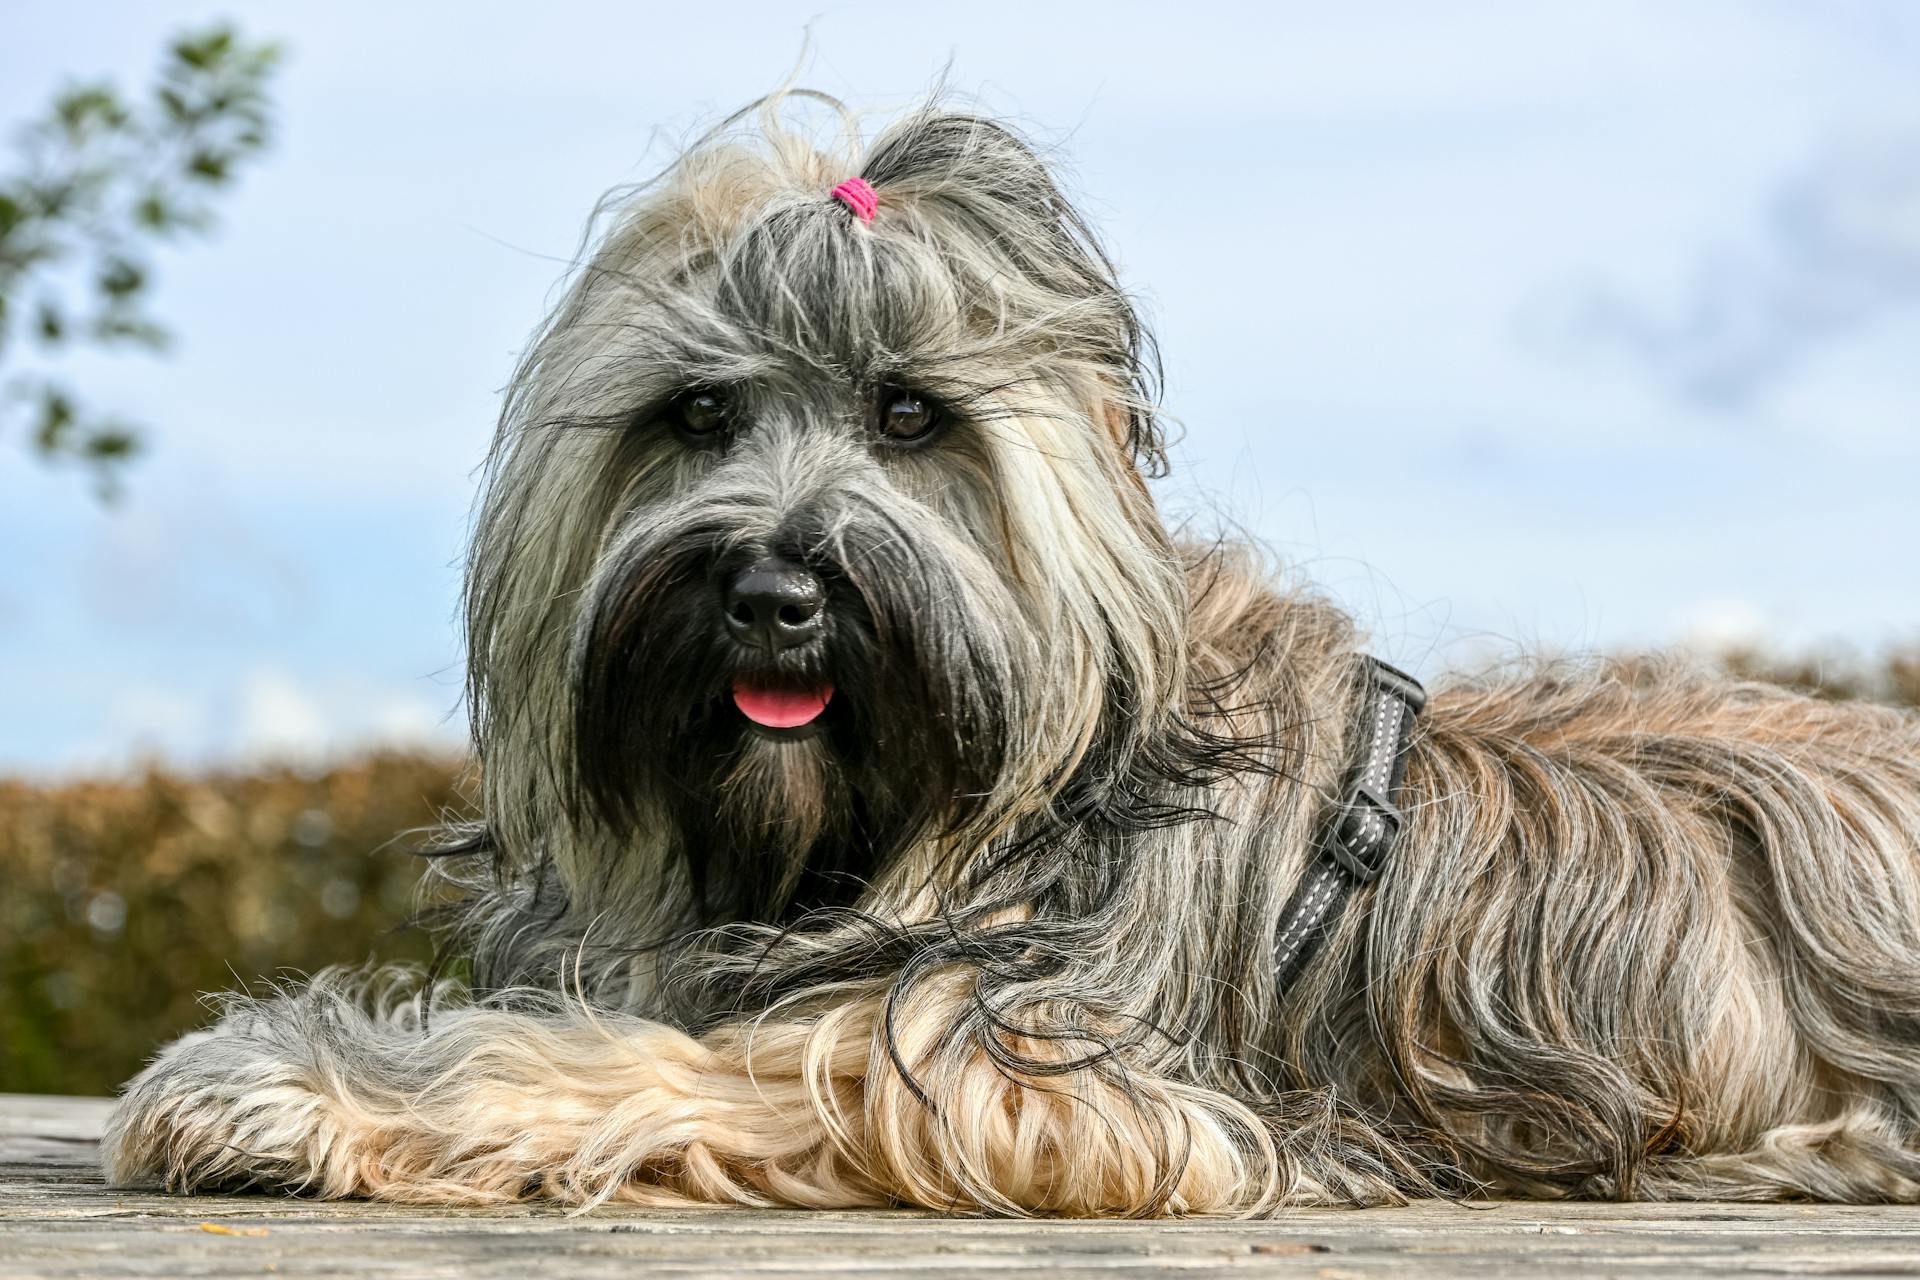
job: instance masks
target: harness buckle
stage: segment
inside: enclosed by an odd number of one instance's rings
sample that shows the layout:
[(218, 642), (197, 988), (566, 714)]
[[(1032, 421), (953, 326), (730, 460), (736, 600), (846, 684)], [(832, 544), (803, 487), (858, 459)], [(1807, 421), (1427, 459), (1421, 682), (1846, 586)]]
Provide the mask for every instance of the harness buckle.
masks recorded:
[(1383, 871), (1405, 821), (1403, 812), (1376, 790), (1363, 782), (1354, 786), (1332, 828), (1326, 852), (1339, 864), (1362, 883), (1374, 881)]

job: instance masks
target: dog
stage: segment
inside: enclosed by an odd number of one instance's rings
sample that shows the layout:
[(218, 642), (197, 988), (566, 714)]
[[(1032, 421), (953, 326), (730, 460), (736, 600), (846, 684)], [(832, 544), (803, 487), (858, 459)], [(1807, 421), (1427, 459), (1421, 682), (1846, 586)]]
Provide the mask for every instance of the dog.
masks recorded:
[(1718, 678), (1671, 659), (1525, 664), (1422, 689), (1368, 656), (1353, 620), (1240, 544), (1171, 534), (1146, 484), (1166, 463), (1154, 344), (1101, 245), (1036, 148), (1002, 122), (932, 103), (863, 141), (854, 115), (822, 97), (835, 137), (793, 123), (810, 94), (789, 90), (716, 127), (655, 180), (611, 197), (569, 291), (536, 335), (508, 390), (472, 538), (465, 604), (480, 817), (448, 826), (431, 847), (456, 973), (341, 975), (226, 1000), (217, 1022), (168, 1046), (123, 1092), (103, 1152), (114, 1186), (262, 1187), (410, 1202), (931, 1207), (1011, 1215), (1263, 1214), (1282, 1206), (1473, 1196), (1916, 1201), (1920, 1190), (1920, 719)]

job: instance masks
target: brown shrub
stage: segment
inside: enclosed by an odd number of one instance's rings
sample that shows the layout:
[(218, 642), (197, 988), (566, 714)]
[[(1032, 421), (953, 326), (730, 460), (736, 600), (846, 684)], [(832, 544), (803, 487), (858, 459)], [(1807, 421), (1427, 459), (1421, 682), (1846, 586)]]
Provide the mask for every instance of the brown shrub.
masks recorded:
[(1731, 650), (1720, 658), (1721, 664), (1734, 674), (1836, 699), (1876, 701), (1906, 707), (1920, 707), (1920, 646), (1903, 651), (1896, 651), (1875, 662), (1843, 649), (1818, 654), (1783, 657), (1749, 649)]
[(205, 1020), (197, 996), (257, 979), (371, 958), (424, 960), (432, 948), (419, 931), (398, 927), (412, 914), (421, 865), (405, 835), (455, 806), (459, 759), (383, 752), (311, 774), (280, 768), (190, 776), (157, 768), (136, 779), (38, 784), (0, 780), (0, 1014), (0, 1091), (105, 1093), (128, 1077), (161, 1042)]

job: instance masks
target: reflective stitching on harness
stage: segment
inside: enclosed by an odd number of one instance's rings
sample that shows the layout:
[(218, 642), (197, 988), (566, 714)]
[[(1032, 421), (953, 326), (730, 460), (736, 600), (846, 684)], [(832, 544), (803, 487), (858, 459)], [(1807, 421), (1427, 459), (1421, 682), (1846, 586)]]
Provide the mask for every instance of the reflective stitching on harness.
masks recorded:
[[(1400, 826), (1388, 819), (1399, 799), (1392, 784), (1395, 770), (1409, 744), (1411, 730), (1425, 696), (1416, 682), (1376, 660), (1368, 660), (1369, 695), (1377, 700), (1370, 718), (1372, 734), (1360, 752), (1356, 789), (1369, 793), (1369, 804), (1356, 815), (1360, 797), (1350, 794), (1324, 833), (1308, 877), (1281, 911), (1271, 955), (1277, 984), (1290, 978), (1289, 968), (1302, 954), (1320, 926), (1341, 908), (1346, 895), (1358, 888), (1362, 874), (1342, 861), (1347, 855), (1358, 857), (1361, 844), (1397, 841)], [(1381, 843), (1366, 860), (1373, 873), (1362, 877), (1369, 882), (1383, 866), (1392, 845)], [(1411, 696), (1397, 680), (1413, 687)]]
[(1332, 867), (1323, 863), (1299, 907), (1282, 936), (1276, 939), (1273, 962), (1276, 970), (1290, 962), (1301, 944), (1309, 934), (1311, 927), (1330, 903), (1336, 884), (1337, 871)]

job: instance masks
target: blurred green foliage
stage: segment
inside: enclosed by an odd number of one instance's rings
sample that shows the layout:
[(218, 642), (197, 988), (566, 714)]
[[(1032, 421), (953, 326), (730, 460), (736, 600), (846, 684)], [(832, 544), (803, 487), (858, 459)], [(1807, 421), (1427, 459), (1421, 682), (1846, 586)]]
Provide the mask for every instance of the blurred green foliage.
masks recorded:
[(118, 1086), (165, 1040), (206, 1020), (197, 996), (258, 979), (372, 958), (424, 961), (432, 949), (422, 932), (399, 927), (415, 912), (415, 889), (424, 866), (405, 835), (457, 807), (458, 758), (380, 753), (309, 775), (287, 769), (190, 775), (155, 769), (135, 779), (37, 784), (0, 780), (0, 1032), (0, 1091), (104, 1094)]
[(167, 51), (157, 81), (143, 101), (126, 98), (108, 83), (79, 84), (59, 93), (46, 115), (20, 134), (16, 173), (0, 177), (0, 375), (0, 435), (23, 424), (32, 447), (45, 458), (75, 460), (89, 468), (102, 495), (112, 495), (116, 476), (140, 445), (138, 426), (90, 407), (68, 382), (49, 369), (59, 356), (77, 347), (161, 350), (171, 336), (148, 308), (154, 248), (211, 230), (214, 198), (269, 142), (270, 108), (266, 87), (280, 54), (274, 45), (246, 42), (228, 26), (176, 38)]
[[(162, 1042), (206, 1021), (197, 996), (269, 977), (371, 959), (425, 962), (432, 944), (420, 931), (400, 927), (417, 911), (415, 889), (424, 869), (405, 833), (465, 808), (459, 784), (464, 763), (448, 756), (375, 754), (310, 775), (283, 768), (189, 775), (156, 768), (135, 779), (38, 784), (0, 781), (0, 1043), (0, 1090), (105, 1094), (127, 1079)], [(1878, 662), (1838, 657), (1779, 660), (1748, 652), (1723, 659), (1734, 672), (1822, 693), (1920, 706), (1920, 646)]]

